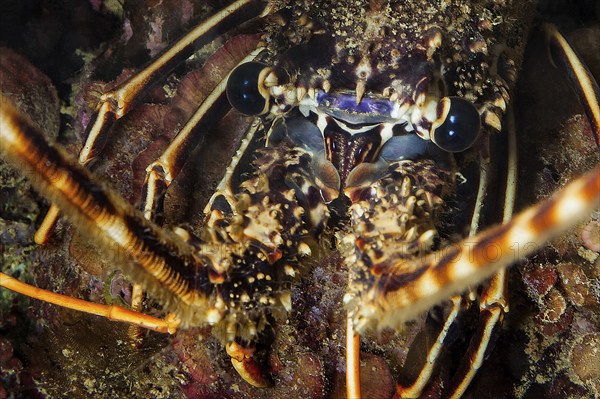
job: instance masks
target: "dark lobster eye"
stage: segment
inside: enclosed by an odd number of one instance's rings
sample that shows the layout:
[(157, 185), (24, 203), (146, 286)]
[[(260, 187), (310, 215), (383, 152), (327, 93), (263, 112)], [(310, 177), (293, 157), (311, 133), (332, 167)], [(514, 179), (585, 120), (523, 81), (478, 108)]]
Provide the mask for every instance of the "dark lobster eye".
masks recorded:
[(459, 97), (447, 97), (440, 101), (441, 115), (447, 114), (442, 124), (436, 127), (433, 132), (432, 141), (440, 148), (448, 152), (461, 152), (471, 147), (477, 139), (480, 129), (480, 115), (471, 103)]
[(244, 114), (249, 115), (257, 115), (265, 113), (268, 109), (268, 101), (267, 103), (268, 94), (261, 93), (260, 87), (261, 73), (266, 67), (264, 64), (256, 62), (248, 62), (239, 66), (231, 73), (227, 82), (226, 92), (229, 102), (235, 109)]

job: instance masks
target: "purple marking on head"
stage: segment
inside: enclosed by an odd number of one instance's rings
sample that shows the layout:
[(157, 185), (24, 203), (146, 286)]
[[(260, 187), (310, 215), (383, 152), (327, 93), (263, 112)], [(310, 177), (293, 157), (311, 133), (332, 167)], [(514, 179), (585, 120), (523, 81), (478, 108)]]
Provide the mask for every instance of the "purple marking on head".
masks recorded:
[(340, 93), (331, 94), (320, 92), (317, 97), (318, 106), (332, 111), (341, 111), (353, 114), (360, 114), (377, 115), (386, 118), (390, 118), (394, 103), (388, 100), (365, 97), (357, 104), (355, 95)]

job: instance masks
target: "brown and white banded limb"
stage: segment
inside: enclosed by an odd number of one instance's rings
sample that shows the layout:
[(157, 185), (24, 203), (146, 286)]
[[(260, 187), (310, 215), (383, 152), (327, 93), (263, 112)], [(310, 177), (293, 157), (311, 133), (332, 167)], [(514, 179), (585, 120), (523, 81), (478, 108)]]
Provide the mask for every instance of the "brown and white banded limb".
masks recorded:
[(457, 245), (410, 262), (410, 268), (416, 271), (410, 280), (403, 275), (396, 273), (398, 269), (407, 266), (399, 264), (377, 277), (371, 289), (361, 296), (359, 303), (354, 310), (355, 326), (359, 332), (370, 327), (394, 326), (406, 320), (410, 320), (440, 301), (479, 283), (498, 271), (533, 253), (553, 237), (571, 227), (598, 207), (600, 199), (600, 166), (569, 184), (551, 198), (526, 210), (518, 215), (507, 224), (491, 228), (470, 239), (465, 240)]
[[(109, 189), (96, 182), (88, 170), (70, 160), (60, 148), (49, 145), (39, 131), (4, 98), (0, 98), (0, 151), (9, 159), (18, 163), (19, 167), (29, 172), (34, 185), (50, 199), (58, 204), (60, 208), (86, 232), (96, 237), (97, 243), (107, 249), (107, 254), (114, 254), (117, 265), (140, 281), (158, 297), (174, 304), (179, 315), (186, 315), (183, 321), (187, 322), (201, 315), (191, 308), (202, 307), (206, 293), (198, 290), (195, 284), (201, 280), (208, 281), (209, 270), (194, 256), (194, 249), (175, 235), (164, 231), (151, 222), (146, 220), (140, 212)], [(193, 283), (188, 277), (192, 271), (195, 277)]]
[[(399, 383), (396, 386), (396, 398), (412, 398), (419, 397), (431, 378), (437, 361), (441, 354), (448, 332), (458, 316), (464, 303), (463, 296), (455, 295), (450, 298), (452, 306), (448, 315), (433, 344), (429, 347), (424, 364), (419, 374), (411, 384), (405, 386)], [(508, 310), (506, 295), (506, 272), (502, 270), (495, 274), (483, 289), (482, 299), (480, 303), (480, 327), (491, 331), (494, 325), (499, 321), (501, 317), (491, 318), (487, 317), (488, 307), (493, 306), (496, 314), (498, 309), (502, 311), (501, 315)], [(507, 129), (509, 138), (508, 169), (504, 205), (503, 223), (508, 222), (512, 215), (515, 200), (516, 158), (516, 140), (512, 115), (509, 110), (510, 122)], [(469, 352), (461, 362), (458, 373), (453, 376), (453, 381), (460, 380), (459, 388), (467, 388), (481, 363), (473, 364), (468, 355), (472, 348), (484, 354), (489, 344), (489, 335), (476, 334), (471, 341)], [(474, 237), (479, 229), (479, 222), (488, 187), (490, 162), (481, 156), (480, 163), (480, 174), (478, 191), (470, 227), (469, 237)], [(464, 390), (459, 393), (457, 389), (451, 389), (454, 395), (461, 396)], [(501, 303), (503, 306), (494, 306)], [(474, 297), (466, 300), (472, 301)]]
[[(446, 338), (451, 327), (456, 320), (463, 305), (463, 298), (459, 295), (455, 295), (450, 298), (452, 306), (444, 323), (433, 343), (427, 351), (424, 363), (419, 373), (413, 381), (409, 384), (404, 385), (400, 383), (396, 384), (395, 398), (414, 398), (419, 397), (431, 378), (438, 360), (442, 352)], [(476, 200), (471, 219), (469, 237), (473, 237), (479, 230), (479, 222), (487, 191), (489, 176), (488, 172), (490, 167), (489, 162), (490, 161), (480, 156), (479, 181)]]

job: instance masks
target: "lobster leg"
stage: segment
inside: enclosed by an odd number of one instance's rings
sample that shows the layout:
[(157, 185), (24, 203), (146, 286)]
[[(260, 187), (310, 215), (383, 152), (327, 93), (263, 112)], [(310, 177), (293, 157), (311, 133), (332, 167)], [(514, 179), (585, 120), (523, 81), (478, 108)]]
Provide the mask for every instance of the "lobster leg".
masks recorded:
[[(403, 398), (410, 398), (419, 397), (430, 379), (437, 361), (441, 353), (447, 335), (452, 325), (455, 321), (464, 303), (463, 297), (459, 295), (455, 295), (450, 298), (452, 307), (445, 321), (434, 342), (429, 348), (426, 356), (425, 363), (418, 375), (410, 384), (405, 386), (399, 383), (396, 385), (396, 397)], [(488, 159), (482, 156), (480, 162), (480, 168), (479, 185), (470, 225), (470, 231), (469, 236), (472, 237), (476, 234), (479, 228), (479, 222), (484, 200), (487, 195), (487, 190), (489, 182), (488, 170), (490, 169), (490, 163)], [(495, 280), (504, 278), (504, 274), (500, 271), (494, 278)], [(472, 301), (474, 297), (467, 300)]]
[[(480, 311), (478, 327), (461, 362), (456, 373), (453, 377), (449, 388), (445, 394), (450, 398), (460, 398), (468, 387), (484, 360), (487, 353), (492, 349), (489, 345), (497, 333), (498, 325), (502, 323), (504, 316), (509, 310), (507, 294), (507, 270), (499, 270), (484, 287), (480, 300)], [(517, 171), (517, 142), (513, 110), (509, 109), (507, 118), (508, 148), (508, 165), (506, 175), (504, 202), (502, 223), (507, 224), (512, 217), (515, 204)]]
[(251, 344), (243, 345), (233, 341), (226, 344), (226, 350), (231, 359), (232, 364), (234, 368), (243, 379), (251, 385), (260, 388), (271, 386), (272, 382), (264, 372), (261, 366), (254, 357), (255, 351), (255, 346)]
[(458, 370), (454, 376), (446, 393), (446, 397), (453, 398), (460, 398), (468, 387), (485, 359), (485, 357), (491, 348), (490, 343), (498, 333), (497, 329), (502, 322), (504, 316), (508, 311), (508, 305), (506, 301), (506, 271), (502, 270), (494, 275), (488, 284), (484, 289), (481, 300), (478, 327), (463, 358), (460, 363)]
[[(86, 141), (79, 154), (79, 161), (82, 165), (86, 165), (94, 159), (103, 148), (109, 131), (115, 121), (124, 116), (145, 93), (178, 65), (190, 56), (196, 48), (213, 40), (218, 33), (228, 30), (247, 19), (268, 14), (269, 7), (265, 8), (264, 1), (242, 0), (237, 0), (204, 21), (178, 41), (164, 51), (141, 71), (111, 91), (102, 95), (85, 133)], [(49, 239), (59, 214), (57, 207), (52, 206), (34, 237), (36, 243), (45, 244)]]
[[(177, 176), (193, 150), (203, 138), (206, 131), (230, 108), (225, 93), (228, 74), (215, 88), (201, 104), (161, 156), (147, 167), (145, 181), (143, 187), (143, 198), (142, 209), (146, 218), (152, 219), (156, 213), (156, 209), (161, 209), (165, 190)], [(262, 49), (259, 47), (239, 62), (243, 63), (253, 60)]]
[[(157, 209), (162, 209), (162, 201), (168, 187), (178, 174), (192, 151), (200, 142), (211, 125), (215, 123), (227, 109), (227, 100), (224, 94), (227, 79), (223, 79), (201, 104), (190, 119), (178, 133), (174, 140), (170, 143), (166, 151), (156, 160), (149, 165), (146, 170), (146, 176), (142, 191), (142, 201), (141, 208), (146, 219), (155, 221)], [(141, 310), (141, 305), (143, 294), (141, 287), (138, 283), (133, 283), (131, 308), (137, 311)], [(134, 343), (139, 343), (140, 331), (135, 325), (129, 327), (129, 335)]]
[(462, 307), (463, 299), (460, 295), (455, 295), (450, 298), (452, 305), (450, 312), (446, 318), (442, 327), (434, 343), (429, 348), (427, 352), (425, 362), (418, 375), (411, 383), (404, 386), (397, 382), (396, 389), (395, 398), (416, 398), (420, 396), (425, 386), (429, 383), (439, 357), (441, 353), (448, 333), (452, 325), (455, 321)]
[(586, 65), (582, 62), (566, 40), (560, 33), (554, 25), (547, 24), (543, 27), (546, 34), (550, 53), (553, 62), (564, 71), (570, 82), (583, 108), (592, 129), (597, 146), (600, 148), (600, 88)]
[[(206, 132), (229, 108), (225, 93), (227, 75), (215, 88), (199, 106), (190, 119), (178, 133), (166, 150), (160, 157), (147, 167), (146, 177), (142, 191), (143, 198), (141, 208), (146, 218), (154, 221), (158, 209), (162, 209), (162, 201), (167, 188), (179, 173), (193, 150), (204, 137)], [(132, 291), (131, 309), (140, 311), (143, 294), (141, 286), (135, 282)], [(139, 342), (140, 332), (136, 326), (132, 325), (129, 330), (129, 334), (135, 344)], [(244, 62), (252, 60), (260, 48), (242, 60)], [(234, 58), (235, 51), (229, 51), (230, 58)], [(232, 63), (236, 62), (228, 59)]]
[[(352, 227), (340, 241), (339, 246), (345, 257), (345, 262), (349, 270), (348, 293), (344, 299), (349, 307), (350, 326), (347, 330), (357, 329), (359, 334), (362, 332), (356, 322), (352, 309), (353, 296), (360, 296), (365, 287), (369, 285), (370, 275), (379, 272), (369, 267), (379, 259), (384, 264), (395, 259), (408, 259), (430, 251), (437, 233), (433, 217), (441, 210), (443, 190), (454, 179), (450, 164), (441, 165), (431, 160), (425, 161), (403, 161), (380, 168), (387, 171), (382, 177), (380, 172), (371, 173), (365, 165), (364, 179), (354, 179), (344, 191), (354, 203), (349, 209)], [(397, 386), (397, 395), (409, 395), (416, 398), (429, 379), (449, 328), (452, 324), (460, 307), (460, 299), (455, 304), (455, 309), (449, 317), (428, 354), (425, 365), (411, 385), (406, 387)], [(350, 357), (347, 353), (347, 379), (351, 374)], [(357, 391), (349, 391), (352, 386), (348, 381), (348, 397), (357, 396)], [(348, 332), (347, 351), (352, 342)]]
[[(488, 344), (494, 333), (494, 327), (508, 310), (505, 293), (506, 287), (506, 277), (504, 273), (495, 275), (482, 295), (481, 302), (481, 310), (479, 327), (459, 368), (451, 384), (449, 398), (459, 398), (465, 391), (477, 370), (483, 362)], [(552, 61), (564, 70), (583, 108), (592, 129), (596, 143), (600, 148), (600, 91), (596, 82), (588, 69), (565, 39), (553, 25), (544, 25)], [(504, 220), (505, 224), (510, 216), (509, 212), (505, 210)], [(513, 133), (511, 139), (515, 142)], [(511, 133), (515, 130), (510, 128)]]

